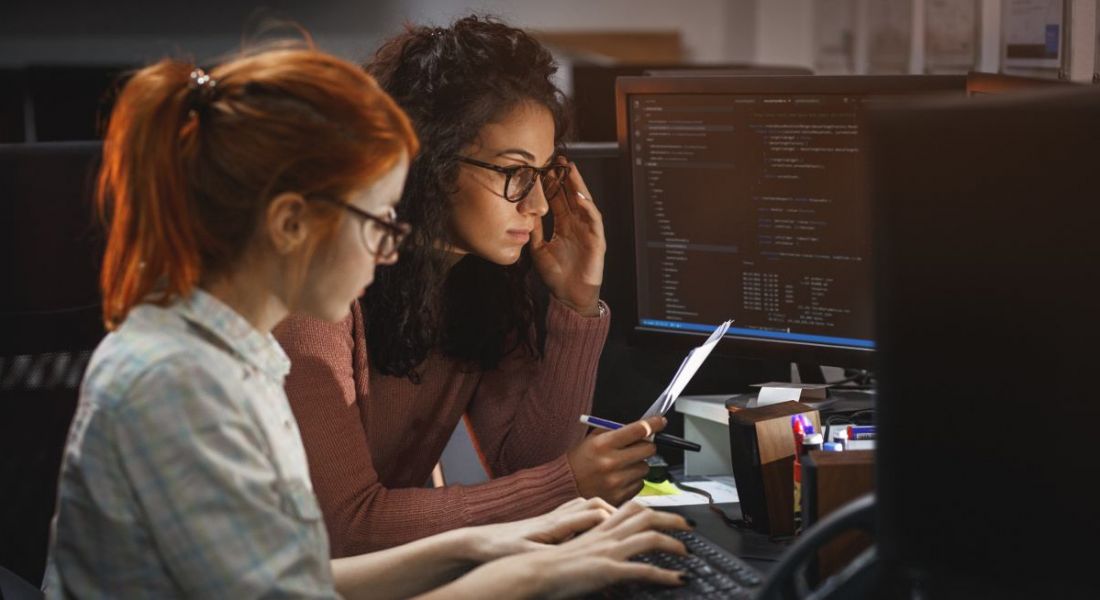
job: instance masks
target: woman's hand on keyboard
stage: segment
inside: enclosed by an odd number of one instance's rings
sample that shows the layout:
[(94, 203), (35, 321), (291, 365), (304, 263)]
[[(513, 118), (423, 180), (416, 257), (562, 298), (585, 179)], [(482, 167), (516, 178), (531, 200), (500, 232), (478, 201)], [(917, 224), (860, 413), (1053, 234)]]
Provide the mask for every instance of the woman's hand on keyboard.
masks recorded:
[(523, 520), (483, 526), (471, 527), (459, 531), (464, 533), (470, 541), (470, 555), (478, 564), (515, 554), (544, 550), (600, 525), (615, 513), (615, 508), (600, 498), (583, 499), (577, 498), (561, 505), (556, 509), (543, 515)]
[(547, 573), (548, 594), (553, 597), (566, 597), (591, 591), (625, 580), (638, 580), (674, 586), (682, 585), (681, 573), (638, 562), (629, 562), (631, 557), (650, 552), (661, 551), (679, 555), (687, 555), (686, 549), (680, 541), (661, 533), (660, 530), (676, 530), (691, 531), (691, 527), (683, 517), (677, 514), (649, 509), (635, 502), (628, 502), (607, 519), (592, 530), (561, 545), (556, 551), (570, 558), (557, 565), (558, 574)]
[(686, 555), (686, 547), (679, 541), (658, 531), (663, 530), (690, 530), (688, 523), (679, 515), (651, 510), (633, 502), (628, 502), (591, 530), (559, 545), (536, 551), (515, 555), (485, 564), (449, 585), (432, 592), (448, 598), (524, 598), (528, 597), (565, 598), (585, 594), (622, 581), (633, 580), (673, 586), (683, 585), (682, 572), (663, 569), (649, 564), (628, 561), (632, 556), (657, 551)]

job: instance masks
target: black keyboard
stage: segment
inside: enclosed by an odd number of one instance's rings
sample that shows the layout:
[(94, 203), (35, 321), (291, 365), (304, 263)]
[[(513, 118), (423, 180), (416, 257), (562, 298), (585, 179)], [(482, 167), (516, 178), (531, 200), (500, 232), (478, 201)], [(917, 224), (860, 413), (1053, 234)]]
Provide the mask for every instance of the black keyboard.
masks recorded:
[(683, 542), (690, 552), (686, 557), (662, 552), (641, 555), (631, 559), (672, 570), (684, 571), (692, 579), (683, 586), (669, 587), (645, 583), (630, 582), (612, 586), (590, 597), (599, 598), (664, 599), (715, 598), (731, 599), (750, 598), (764, 582), (764, 576), (756, 569), (712, 542), (694, 533), (676, 531), (667, 533)]

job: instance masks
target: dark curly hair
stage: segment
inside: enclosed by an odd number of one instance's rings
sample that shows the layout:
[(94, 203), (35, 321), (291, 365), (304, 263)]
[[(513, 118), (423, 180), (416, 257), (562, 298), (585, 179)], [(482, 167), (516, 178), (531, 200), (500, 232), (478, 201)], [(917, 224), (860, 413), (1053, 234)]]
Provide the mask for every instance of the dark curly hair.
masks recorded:
[(519, 350), (541, 357), (545, 339), (546, 292), (531, 271), (532, 262), (526, 246), (516, 264), (502, 267), (470, 254), (448, 270), (437, 245), (452, 243), (447, 227), (450, 202), (458, 172), (455, 156), (477, 137), (482, 128), (524, 101), (533, 101), (549, 109), (555, 121), (555, 145), (559, 147), (569, 128), (566, 98), (550, 79), (558, 68), (548, 50), (527, 33), (490, 17), (468, 16), (443, 29), (409, 25), (404, 33), (387, 41), (364, 67), (409, 115), (421, 142), (421, 151), (411, 165), (399, 212), (414, 228), (396, 264), (377, 268), (375, 281), (362, 299), (372, 366), (383, 373), (420, 381), (417, 368), (434, 348), (463, 363), (467, 369), (493, 370), (505, 355)]

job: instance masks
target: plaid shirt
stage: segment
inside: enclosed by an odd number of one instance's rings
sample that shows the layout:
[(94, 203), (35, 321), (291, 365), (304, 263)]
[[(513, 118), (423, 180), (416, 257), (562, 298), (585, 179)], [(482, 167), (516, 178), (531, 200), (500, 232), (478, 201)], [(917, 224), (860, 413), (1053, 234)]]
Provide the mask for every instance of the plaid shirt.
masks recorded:
[(282, 387), (290, 362), (272, 336), (259, 334), (246, 320), (210, 295), (198, 290), (167, 308), (144, 304), (134, 308), (120, 328), (99, 345), (86, 372), (64, 454), (45, 583), (47, 597), (334, 597), (326, 533), (312, 488), (298, 428)]

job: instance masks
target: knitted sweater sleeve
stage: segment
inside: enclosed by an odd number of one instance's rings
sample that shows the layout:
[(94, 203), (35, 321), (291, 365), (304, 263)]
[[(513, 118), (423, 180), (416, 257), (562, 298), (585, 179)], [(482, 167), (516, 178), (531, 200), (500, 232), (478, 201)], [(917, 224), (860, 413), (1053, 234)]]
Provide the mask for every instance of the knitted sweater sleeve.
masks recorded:
[(565, 462), (564, 453), (584, 438), (585, 428), (579, 421), (579, 415), (591, 412), (598, 362), (608, 334), (611, 316), (606, 308), (599, 317), (583, 317), (552, 297), (547, 316), (547, 335), (545, 353), (540, 360), (518, 355), (508, 357), (498, 369), (484, 374), (468, 412), (480, 453), (490, 474), (497, 477), (541, 465)]
[(337, 324), (299, 316), (289, 317), (274, 332), (293, 364), (285, 387), (302, 435), (314, 488), (323, 512), (333, 557), (342, 557), (391, 547), (459, 527), (525, 518), (546, 512), (577, 495), (572, 472), (563, 456), (532, 468), (522, 469), (479, 485), (389, 489), (380, 482), (371, 454), (363, 411), (369, 410), (368, 362), (362, 314), (356, 301), (351, 316)]

